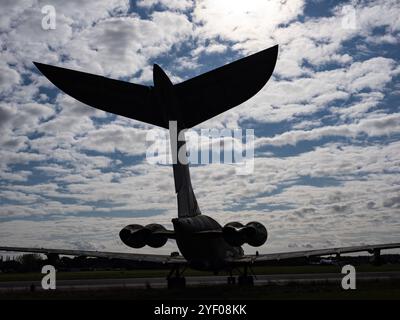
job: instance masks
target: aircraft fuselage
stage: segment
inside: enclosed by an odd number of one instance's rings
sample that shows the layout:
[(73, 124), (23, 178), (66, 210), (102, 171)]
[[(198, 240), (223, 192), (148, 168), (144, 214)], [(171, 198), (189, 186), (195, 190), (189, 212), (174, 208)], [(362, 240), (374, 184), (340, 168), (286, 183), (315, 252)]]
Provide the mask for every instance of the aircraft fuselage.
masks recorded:
[(238, 257), (243, 255), (243, 249), (240, 247), (234, 247), (230, 245), (224, 240), (222, 234), (217, 231), (221, 231), (222, 227), (219, 223), (210, 217), (205, 215), (198, 215), (191, 217), (181, 217), (172, 219), (178, 248), (191, 267), (195, 269), (217, 271), (223, 269), (227, 266), (226, 259), (231, 258)]

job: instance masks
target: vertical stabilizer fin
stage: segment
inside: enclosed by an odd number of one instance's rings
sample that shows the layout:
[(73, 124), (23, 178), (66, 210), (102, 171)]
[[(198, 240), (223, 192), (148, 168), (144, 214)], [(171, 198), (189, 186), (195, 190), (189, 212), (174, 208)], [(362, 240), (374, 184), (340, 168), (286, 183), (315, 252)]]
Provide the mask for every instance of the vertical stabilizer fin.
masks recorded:
[[(189, 217), (201, 214), (191, 183), (186, 147), (186, 142), (184, 138), (184, 132), (178, 133), (178, 127), (170, 124), (170, 135), (171, 149), (173, 164), (174, 181), (175, 185), (175, 191), (177, 195), (178, 209), (178, 217)], [(179, 151), (179, 157), (177, 156)]]

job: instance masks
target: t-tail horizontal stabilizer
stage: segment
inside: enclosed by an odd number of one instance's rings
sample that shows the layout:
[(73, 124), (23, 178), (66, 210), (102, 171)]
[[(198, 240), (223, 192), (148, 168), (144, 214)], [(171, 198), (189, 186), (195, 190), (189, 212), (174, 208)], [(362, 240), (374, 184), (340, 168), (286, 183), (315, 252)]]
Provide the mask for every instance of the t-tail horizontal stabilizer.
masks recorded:
[(34, 62), (37, 68), (57, 87), (74, 98), (92, 107), (119, 115), (168, 129), (169, 121), (177, 120), (179, 129), (190, 128), (203, 122), (244, 102), (257, 93), (267, 82), (272, 74), (276, 63), (278, 51), (278, 45), (272, 47), (180, 83), (173, 85), (161, 68), (155, 64), (153, 70), (154, 86), (148, 86), (112, 79), (97, 75)]

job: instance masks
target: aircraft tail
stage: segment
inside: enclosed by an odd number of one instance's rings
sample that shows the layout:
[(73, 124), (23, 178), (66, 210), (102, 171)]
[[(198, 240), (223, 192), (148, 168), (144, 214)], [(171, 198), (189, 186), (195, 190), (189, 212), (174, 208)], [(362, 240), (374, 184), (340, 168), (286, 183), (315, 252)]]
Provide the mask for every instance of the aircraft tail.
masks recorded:
[[(189, 217), (198, 215), (202, 214), (199, 207), (192, 187), (189, 168), (189, 164), (183, 164), (179, 162), (173, 164), (174, 181), (175, 185), (175, 191), (177, 195), (178, 213), (178, 217)], [(178, 141), (178, 150), (184, 147), (186, 151), (185, 141)]]
[[(111, 79), (96, 75), (34, 62), (37, 68), (57, 87), (74, 98), (92, 107), (126, 117), (168, 129), (170, 121), (176, 121), (178, 133), (183, 129), (188, 129), (201, 123), (246, 101), (258, 92), (267, 82), (272, 74), (276, 63), (278, 52), (277, 45), (203, 74), (178, 84), (174, 85), (165, 73), (158, 65), (154, 65), (153, 72), (154, 86), (147, 86)], [(175, 185), (178, 201), (178, 217), (194, 216), (201, 214), (191, 184), (188, 164), (183, 164), (178, 161), (173, 165)], [(185, 146), (185, 142), (172, 140), (178, 148), (175, 152)]]

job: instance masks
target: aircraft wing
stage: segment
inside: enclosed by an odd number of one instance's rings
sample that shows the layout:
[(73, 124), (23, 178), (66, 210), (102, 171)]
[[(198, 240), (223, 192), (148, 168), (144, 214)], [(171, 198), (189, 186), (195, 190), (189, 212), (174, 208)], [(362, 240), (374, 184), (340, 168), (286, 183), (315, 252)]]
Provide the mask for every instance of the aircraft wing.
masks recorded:
[(360, 252), (364, 252), (373, 253), (378, 250), (391, 249), (400, 248), (400, 243), (393, 243), (389, 244), (384, 244), (368, 245), (356, 246), (342, 247), (323, 249), (309, 250), (293, 252), (286, 252), (266, 254), (252, 255), (245, 255), (241, 257), (230, 261), (234, 264), (242, 265), (249, 264), (255, 264), (261, 265), (266, 262), (277, 261), (289, 260), (297, 258), (305, 258), (323, 256), (327, 255), (342, 254)]
[(93, 251), (79, 250), (57, 249), (38, 248), (18, 247), (0, 247), (0, 251), (33, 253), (50, 254), (77, 256), (94, 257), (101, 258), (118, 259), (134, 261), (141, 263), (153, 263), (163, 265), (184, 265), (188, 262), (181, 256), (173, 256), (163, 255), (143, 254), (125, 253), (107, 252)]

